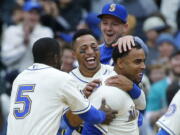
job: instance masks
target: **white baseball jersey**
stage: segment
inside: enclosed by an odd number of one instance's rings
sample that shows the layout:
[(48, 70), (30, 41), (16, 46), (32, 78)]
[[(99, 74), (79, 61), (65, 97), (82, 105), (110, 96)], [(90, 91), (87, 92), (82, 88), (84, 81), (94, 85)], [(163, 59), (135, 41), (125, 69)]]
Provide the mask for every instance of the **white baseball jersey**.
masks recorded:
[(60, 118), (62, 115), (64, 107), (68, 105), (74, 114), (80, 114), (85, 112), (89, 110), (91, 106), (88, 100), (84, 98), (80, 92), (74, 88), (77, 87), (72, 78), (69, 74), (60, 71), (47, 65), (35, 63), (30, 67), (26, 70), (25, 70), (20, 74), (18, 76), (14, 81), (11, 96), (10, 112), (8, 118), (8, 124), (7, 135), (56, 135), (60, 125)]
[[(102, 99), (104, 98), (106, 101), (107, 105), (108, 105), (113, 109), (118, 111), (118, 113), (116, 116), (116, 117), (108, 126), (104, 125), (97, 125), (95, 126), (105, 134), (110, 135), (139, 135), (138, 124), (137, 125), (138, 116), (138, 112), (135, 108), (135, 105), (132, 99), (126, 92), (115, 87), (109, 86), (102, 84), (89, 98), (90, 102), (97, 108), (99, 108), (101, 104)], [(115, 72), (116, 71), (113, 71), (110, 76), (117, 75)], [(103, 78), (106, 79), (106, 78), (107, 77)]]
[(101, 78), (105, 75), (109, 75), (113, 70), (113, 67), (108, 65), (105, 65), (101, 64), (101, 67), (93, 77), (87, 77), (83, 76), (79, 70), (79, 68), (77, 68), (71, 71), (70, 74), (74, 79), (75, 83), (79, 84), (78, 85), (78, 89), (80, 90), (83, 90), (84, 88), (87, 84), (88, 83), (94, 80), (95, 79), (103, 79)]
[(172, 100), (170, 105), (169, 106), (168, 111), (158, 120), (156, 124), (161, 128), (162, 128), (166, 131), (171, 135), (180, 135), (180, 89), (176, 94)]

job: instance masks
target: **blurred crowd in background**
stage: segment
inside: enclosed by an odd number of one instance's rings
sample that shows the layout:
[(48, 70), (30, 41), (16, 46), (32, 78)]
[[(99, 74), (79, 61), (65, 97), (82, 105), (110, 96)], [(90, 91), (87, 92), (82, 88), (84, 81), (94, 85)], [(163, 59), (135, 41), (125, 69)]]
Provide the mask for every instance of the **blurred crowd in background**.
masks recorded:
[[(0, 0), (0, 80), (0, 102), (1, 106), (0, 111), (0, 135), (4, 135), (9, 106), (9, 99), (11, 92), (12, 83), (15, 77), (23, 70), (32, 64), (33, 62), (31, 50), (33, 43), (38, 39), (42, 37), (52, 37), (58, 40), (63, 49), (62, 56), (62, 70), (68, 72), (75, 68), (78, 65), (71, 45), (73, 33), (78, 29), (87, 28), (91, 30), (98, 40), (99, 44), (103, 42), (103, 40), (99, 26), (100, 20), (95, 16), (102, 11), (101, 10), (104, 4), (113, 1), (113, 0)], [(123, 5), (127, 8), (129, 14), (128, 21), (129, 28), (126, 35), (133, 35), (138, 36), (143, 39), (148, 46), (149, 50), (149, 56), (146, 62), (147, 66), (145, 76), (142, 81), (142, 86), (147, 98), (147, 107), (144, 113), (144, 123), (141, 129), (141, 135), (153, 135), (158, 131), (155, 123), (160, 116), (166, 111), (167, 107), (175, 93), (180, 89), (180, 0), (114, 0), (115, 4), (119, 3)]]

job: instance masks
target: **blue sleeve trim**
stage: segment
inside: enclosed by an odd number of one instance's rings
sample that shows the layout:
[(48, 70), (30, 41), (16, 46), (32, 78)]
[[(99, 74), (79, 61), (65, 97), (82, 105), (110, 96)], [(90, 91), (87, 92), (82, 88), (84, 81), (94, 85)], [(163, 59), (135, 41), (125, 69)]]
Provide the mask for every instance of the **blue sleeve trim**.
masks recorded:
[(93, 124), (98, 124), (104, 122), (104, 121), (106, 117), (106, 116), (105, 112), (104, 112), (100, 110), (98, 110), (92, 106), (91, 106), (90, 110), (87, 111), (87, 112), (80, 114), (79, 113), (80, 118), (84, 120), (86, 122)]
[(169, 128), (167, 128), (169, 127), (165, 125), (160, 121), (156, 122), (159, 123), (157, 124), (161, 126), (159, 127), (163, 127), (161, 128), (166, 130), (166, 132), (171, 133), (168, 135), (172, 134), (173, 135), (177, 135)]
[(171, 135), (163, 129), (162, 129), (156, 134), (159, 135)]
[(89, 111), (89, 109), (91, 106), (90, 102), (89, 102), (87, 107), (81, 110), (75, 111), (71, 111), (75, 114), (78, 114), (86, 112), (88, 109)]
[(138, 127), (141, 127), (143, 124), (143, 116), (141, 112), (139, 112), (138, 121)]
[(136, 99), (141, 95), (141, 90), (134, 82), (133, 84), (133, 88), (128, 92), (131, 97), (131, 98)]

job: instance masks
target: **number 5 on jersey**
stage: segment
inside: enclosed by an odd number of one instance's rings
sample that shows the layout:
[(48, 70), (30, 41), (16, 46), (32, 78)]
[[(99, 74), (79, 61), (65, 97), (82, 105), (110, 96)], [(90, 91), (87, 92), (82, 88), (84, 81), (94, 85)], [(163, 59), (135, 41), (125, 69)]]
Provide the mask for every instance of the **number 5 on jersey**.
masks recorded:
[(19, 108), (14, 108), (14, 109), (13, 113), (16, 119), (22, 119), (24, 118), (30, 113), (31, 107), (32, 102), (29, 96), (30, 95), (28, 95), (24, 93), (30, 92), (34, 92), (34, 89), (35, 85), (33, 84), (31, 85), (20, 85), (18, 89), (17, 94), (15, 101), (15, 104), (19, 104), (23, 105), (23, 106), (22, 110), (19, 106)]

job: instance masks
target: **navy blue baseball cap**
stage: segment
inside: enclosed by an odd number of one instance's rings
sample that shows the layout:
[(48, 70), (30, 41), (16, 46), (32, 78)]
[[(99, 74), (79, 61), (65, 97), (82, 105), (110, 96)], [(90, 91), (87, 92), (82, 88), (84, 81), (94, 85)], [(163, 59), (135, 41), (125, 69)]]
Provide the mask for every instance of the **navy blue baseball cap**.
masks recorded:
[(123, 5), (112, 3), (108, 3), (107, 5), (106, 3), (102, 9), (101, 15), (100, 13), (97, 17), (100, 18), (102, 18), (103, 15), (111, 15), (116, 17), (122, 21), (124, 23), (128, 22), (127, 21), (128, 14), (126, 9)]
[(156, 42), (157, 45), (161, 45), (162, 43), (167, 42), (171, 44), (176, 47), (176, 45), (174, 37), (169, 33), (163, 33), (161, 34), (160, 34), (156, 41)]
[(42, 7), (40, 3), (33, 1), (28, 1), (24, 3), (23, 8), (24, 11), (28, 11), (27, 12), (32, 10), (35, 9), (39, 11), (43, 10), (42, 9)]

